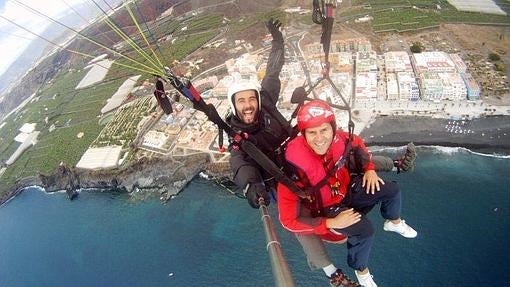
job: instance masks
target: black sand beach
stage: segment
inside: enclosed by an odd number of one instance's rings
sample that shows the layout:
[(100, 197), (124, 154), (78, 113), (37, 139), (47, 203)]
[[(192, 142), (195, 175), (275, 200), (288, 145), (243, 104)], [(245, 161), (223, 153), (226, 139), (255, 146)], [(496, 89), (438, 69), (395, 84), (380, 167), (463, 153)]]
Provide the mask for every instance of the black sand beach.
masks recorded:
[(486, 153), (490, 154), (494, 153), (508, 155), (510, 154), (510, 116), (498, 116), (474, 119), (472, 120), (452, 120), (410, 116), (404, 117), (401, 116), (397, 117), (380, 117), (376, 121), (365, 128), (360, 135), (369, 146), (401, 146), (406, 144), (411, 141), (418, 145), (434, 145), (452, 147), (463, 147), (478, 152)]

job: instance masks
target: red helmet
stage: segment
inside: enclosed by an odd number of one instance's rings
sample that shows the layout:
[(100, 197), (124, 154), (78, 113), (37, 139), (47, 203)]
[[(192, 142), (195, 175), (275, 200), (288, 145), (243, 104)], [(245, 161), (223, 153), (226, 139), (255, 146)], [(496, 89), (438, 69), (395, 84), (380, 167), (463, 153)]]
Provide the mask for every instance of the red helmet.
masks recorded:
[(324, 123), (331, 123), (334, 130), (336, 126), (335, 116), (333, 111), (329, 104), (321, 100), (312, 100), (301, 107), (298, 112), (297, 117), (297, 122), (298, 128), (301, 132), (305, 129), (319, 126)]

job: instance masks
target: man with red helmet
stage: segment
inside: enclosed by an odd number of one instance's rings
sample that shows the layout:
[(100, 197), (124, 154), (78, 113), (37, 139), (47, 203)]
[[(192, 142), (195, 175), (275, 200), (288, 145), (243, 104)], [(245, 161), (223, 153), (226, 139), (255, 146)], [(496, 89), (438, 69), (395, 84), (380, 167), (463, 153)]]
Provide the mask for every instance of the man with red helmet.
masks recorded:
[[(335, 267), (327, 254), (323, 241), (325, 236), (333, 234), (347, 235), (348, 265), (353, 268), (360, 284), (364, 286), (377, 286), (368, 269), (368, 262), (374, 234), (374, 229), (366, 214), (377, 204), (381, 204), (380, 211), (385, 220), (383, 230), (396, 232), (407, 238), (414, 238), (418, 233), (400, 218), (401, 206), (400, 190), (395, 182), (384, 182), (377, 174), (364, 143), (358, 136), (336, 129), (335, 116), (330, 106), (325, 101), (313, 100), (303, 105), (297, 115), (298, 127), (301, 133), (288, 144), (285, 155), (287, 160), (295, 169), (298, 185), (309, 192), (304, 196), (298, 195), (282, 184), (278, 185), (278, 201), (279, 217), (283, 227), (294, 233), (302, 246), (311, 268), (322, 268), (328, 277), (332, 286), (350, 286), (341, 269)], [(363, 175), (350, 177), (353, 171), (359, 172), (360, 168)], [(356, 158), (353, 162), (351, 158), (352, 154)]]

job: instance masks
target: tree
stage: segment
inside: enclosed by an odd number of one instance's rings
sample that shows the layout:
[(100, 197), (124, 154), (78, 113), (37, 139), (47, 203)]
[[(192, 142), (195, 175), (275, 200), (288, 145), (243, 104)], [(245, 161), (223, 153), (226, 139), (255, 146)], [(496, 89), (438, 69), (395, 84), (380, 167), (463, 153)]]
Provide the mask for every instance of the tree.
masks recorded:
[(504, 72), (505, 71), (505, 67), (503, 63), (496, 63), (495, 65), (495, 69), (500, 72)]
[(422, 45), (420, 42), (415, 42), (415, 44), (414, 42), (410, 48), (411, 52), (416, 53), (420, 53), (422, 52), (424, 47)]
[(492, 52), (490, 53), (489, 53), (488, 57), (490, 61), (499, 61), (501, 59), (499, 54)]

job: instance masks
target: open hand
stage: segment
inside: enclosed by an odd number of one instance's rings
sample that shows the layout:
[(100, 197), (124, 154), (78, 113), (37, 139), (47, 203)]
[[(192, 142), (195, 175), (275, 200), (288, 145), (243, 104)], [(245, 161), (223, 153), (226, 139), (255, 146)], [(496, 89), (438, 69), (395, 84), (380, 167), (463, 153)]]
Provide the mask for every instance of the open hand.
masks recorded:
[(281, 32), (280, 30), (280, 26), (281, 28), (282, 24), (278, 19), (274, 20), (275, 19), (271, 18), (266, 22), (266, 26), (270, 33), (271, 33), (273, 40), (279, 41), (283, 41), (283, 37)]
[(376, 191), (380, 191), (380, 184), (384, 184), (384, 182), (377, 174), (374, 170), (368, 170), (370, 171), (366, 171), (363, 177), (362, 182), (362, 187), (366, 187), (366, 194), (370, 193), (375, 194)]
[(361, 219), (361, 214), (355, 211), (351, 208), (343, 211), (333, 218), (330, 218), (326, 219), (326, 226), (329, 228), (336, 228), (340, 229), (348, 227), (360, 221)]

